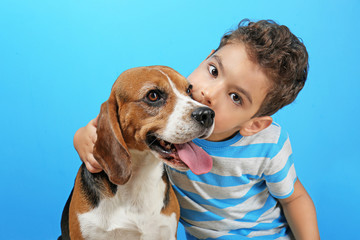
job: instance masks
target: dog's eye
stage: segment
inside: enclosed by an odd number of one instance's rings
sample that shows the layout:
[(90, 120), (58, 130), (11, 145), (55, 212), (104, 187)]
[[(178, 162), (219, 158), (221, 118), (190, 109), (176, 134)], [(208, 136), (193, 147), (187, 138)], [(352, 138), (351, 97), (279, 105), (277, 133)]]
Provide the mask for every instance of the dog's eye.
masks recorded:
[(159, 107), (163, 106), (166, 102), (167, 96), (166, 92), (156, 88), (155, 89), (149, 90), (144, 97), (142, 101), (149, 105), (147, 106), (154, 107)]
[(147, 95), (147, 99), (152, 102), (154, 102), (158, 101), (161, 97), (158, 91), (154, 90), (150, 90), (152, 91), (149, 91)]

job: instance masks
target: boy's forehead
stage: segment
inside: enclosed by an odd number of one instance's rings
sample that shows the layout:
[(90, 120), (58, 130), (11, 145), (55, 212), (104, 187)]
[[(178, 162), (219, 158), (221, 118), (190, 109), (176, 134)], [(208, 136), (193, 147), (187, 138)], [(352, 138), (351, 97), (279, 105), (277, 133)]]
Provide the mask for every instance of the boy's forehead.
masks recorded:
[(211, 57), (223, 61), (229, 61), (240, 60), (244, 61), (245, 60), (249, 60), (248, 54), (246, 50), (245, 45), (242, 43), (231, 43), (222, 47), (215, 52), (213, 53)]

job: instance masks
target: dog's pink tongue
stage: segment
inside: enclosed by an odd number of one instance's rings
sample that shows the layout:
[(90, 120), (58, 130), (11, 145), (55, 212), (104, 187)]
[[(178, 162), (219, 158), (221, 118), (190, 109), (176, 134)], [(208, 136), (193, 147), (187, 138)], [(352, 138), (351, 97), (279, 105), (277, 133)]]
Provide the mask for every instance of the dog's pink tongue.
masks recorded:
[(182, 161), (189, 167), (192, 172), (198, 175), (201, 174), (207, 173), (211, 170), (213, 162), (212, 163), (212, 158), (201, 148), (192, 142), (187, 142), (189, 143), (181, 144), (176, 144), (175, 146), (177, 150), (179, 156)]

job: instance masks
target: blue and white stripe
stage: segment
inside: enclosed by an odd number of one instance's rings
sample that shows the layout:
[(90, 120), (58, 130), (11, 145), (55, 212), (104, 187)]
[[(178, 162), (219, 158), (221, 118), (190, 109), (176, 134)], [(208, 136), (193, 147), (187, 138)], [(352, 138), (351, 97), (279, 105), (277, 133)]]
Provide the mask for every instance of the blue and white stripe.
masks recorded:
[(197, 139), (193, 141), (210, 154), (213, 158), (214, 163), (211, 172), (201, 175), (195, 175), (191, 171), (183, 172), (167, 167), (168, 174), (178, 198), (181, 208), (181, 222), (185, 227), (188, 239), (243, 239), (251, 237), (255, 239), (290, 239), (287, 224), (276, 198), (286, 198), (292, 194), (294, 182), (296, 181), (296, 174), (293, 162), (291, 146), (287, 133), (277, 124), (272, 124), (271, 126), (252, 136), (243, 137), (239, 134), (229, 140), (221, 142), (213, 142)]

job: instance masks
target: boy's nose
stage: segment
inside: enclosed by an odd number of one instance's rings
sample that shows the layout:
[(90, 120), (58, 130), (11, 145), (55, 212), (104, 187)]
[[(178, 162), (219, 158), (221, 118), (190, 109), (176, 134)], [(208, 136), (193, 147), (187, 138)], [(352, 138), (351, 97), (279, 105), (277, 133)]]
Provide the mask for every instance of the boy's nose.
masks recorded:
[(202, 103), (206, 105), (211, 107), (212, 105), (213, 107), (216, 102), (216, 99), (220, 97), (219, 94), (221, 90), (221, 86), (217, 85), (216, 86), (212, 86), (202, 90), (201, 93), (203, 99)]
[(206, 90), (202, 90), (201, 92), (201, 96), (205, 102), (203, 103), (208, 104), (212, 105), (211, 104), (211, 101), (208, 97), (208, 96), (207, 92), (205, 95)]

